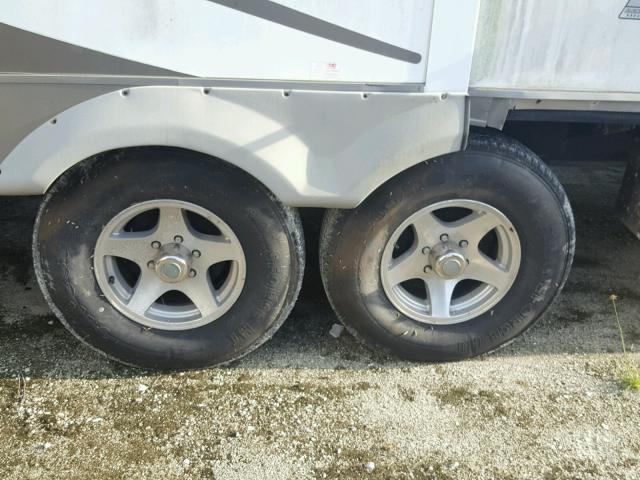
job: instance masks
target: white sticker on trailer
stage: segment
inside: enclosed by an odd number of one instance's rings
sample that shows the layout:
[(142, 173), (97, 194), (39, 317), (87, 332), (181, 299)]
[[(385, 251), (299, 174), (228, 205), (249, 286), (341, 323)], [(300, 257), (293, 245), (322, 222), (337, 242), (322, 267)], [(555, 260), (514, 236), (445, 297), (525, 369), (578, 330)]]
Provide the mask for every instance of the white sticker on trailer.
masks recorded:
[(322, 80), (337, 81), (341, 81), (341, 73), (339, 65), (335, 62), (313, 62), (311, 66), (311, 78), (314, 78)]

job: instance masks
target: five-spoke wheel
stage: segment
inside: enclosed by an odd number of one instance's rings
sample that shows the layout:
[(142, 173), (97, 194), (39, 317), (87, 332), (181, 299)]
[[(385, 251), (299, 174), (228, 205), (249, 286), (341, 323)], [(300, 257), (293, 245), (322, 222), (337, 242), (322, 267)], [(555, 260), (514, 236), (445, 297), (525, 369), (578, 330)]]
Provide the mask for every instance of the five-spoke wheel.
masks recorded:
[(458, 199), (440, 202), (422, 209), (412, 215), (401, 224), (391, 236), (383, 253), (381, 271), (382, 285), (390, 301), (404, 314), (419, 321), (436, 324), (458, 323), (482, 314), (493, 306), (506, 294), (516, 278), (520, 263), (520, 244), (517, 233), (511, 223), (501, 212), (487, 204), (471, 200)]
[(173, 200), (154, 200), (134, 205), (114, 217), (105, 227), (96, 244), (94, 258), (96, 278), (105, 296), (125, 315), (148, 327), (170, 330), (190, 329), (204, 325), (220, 317), (231, 307), (242, 291), (246, 273), (245, 256), (240, 242), (229, 226), (212, 212), (191, 203)]

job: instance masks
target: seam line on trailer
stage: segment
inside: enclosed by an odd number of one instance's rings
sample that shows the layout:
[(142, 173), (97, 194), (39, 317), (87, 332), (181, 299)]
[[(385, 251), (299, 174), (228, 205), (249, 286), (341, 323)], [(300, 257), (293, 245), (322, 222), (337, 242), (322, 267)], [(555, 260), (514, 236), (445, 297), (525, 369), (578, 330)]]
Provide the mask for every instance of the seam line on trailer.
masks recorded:
[(424, 93), (424, 83), (372, 83), (305, 81), (236, 79), (160, 76), (132, 76), (110, 75), (54, 74), (0, 73), (0, 84), (71, 84), (94, 85), (137, 86), (182, 86), (224, 88), (307, 90), (327, 91), (372, 92)]

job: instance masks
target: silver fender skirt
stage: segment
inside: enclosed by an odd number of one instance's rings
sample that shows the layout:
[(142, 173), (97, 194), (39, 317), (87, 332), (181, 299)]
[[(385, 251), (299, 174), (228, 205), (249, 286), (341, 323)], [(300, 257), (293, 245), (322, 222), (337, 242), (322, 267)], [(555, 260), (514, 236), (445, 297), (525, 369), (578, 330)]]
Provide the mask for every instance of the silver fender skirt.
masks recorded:
[(262, 182), (286, 205), (348, 208), (356, 206), (376, 188), (400, 172), (419, 162), (461, 149), (465, 130), (466, 96), (415, 93), (353, 92), (235, 88), (207, 88), (187, 86), (146, 86), (114, 91), (82, 102), (60, 113), (28, 134), (0, 164), (0, 195), (36, 195), (44, 193), (62, 173), (77, 163), (98, 153), (126, 147), (153, 145), (180, 147), (206, 153), (242, 168)]

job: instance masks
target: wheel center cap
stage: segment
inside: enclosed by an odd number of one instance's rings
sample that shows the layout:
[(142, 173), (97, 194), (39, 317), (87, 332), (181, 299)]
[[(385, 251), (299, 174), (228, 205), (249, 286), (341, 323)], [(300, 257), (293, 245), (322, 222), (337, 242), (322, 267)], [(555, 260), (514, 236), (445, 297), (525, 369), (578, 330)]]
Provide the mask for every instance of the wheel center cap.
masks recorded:
[(462, 275), (466, 266), (466, 258), (454, 248), (449, 245), (440, 245), (439, 248), (434, 248), (431, 253), (431, 259), (434, 271), (439, 276), (446, 279), (453, 279)]
[(159, 267), (159, 272), (164, 278), (171, 279), (175, 280), (179, 278), (182, 270), (180, 264), (171, 262), (169, 263), (165, 263)]
[(188, 277), (190, 265), (188, 253), (186, 256), (182, 250), (185, 248), (176, 244), (175, 246), (166, 248), (161, 251), (155, 261), (155, 272), (158, 277), (165, 282), (172, 283), (180, 282)]
[(458, 256), (458, 254), (452, 254), (450, 257), (442, 259), (439, 263), (439, 269), (442, 275), (451, 278), (459, 276), (463, 272), (464, 268), (464, 258), (461, 262), (459, 258), (452, 258)]

